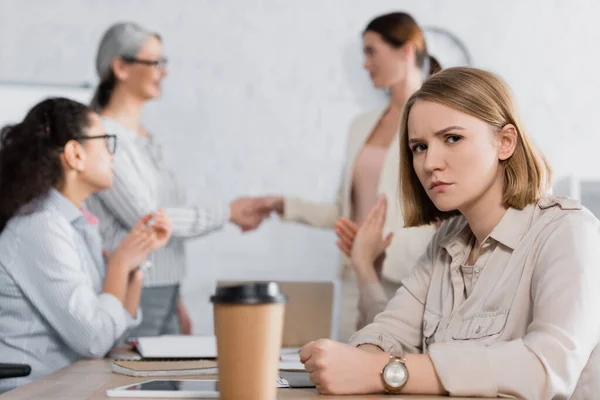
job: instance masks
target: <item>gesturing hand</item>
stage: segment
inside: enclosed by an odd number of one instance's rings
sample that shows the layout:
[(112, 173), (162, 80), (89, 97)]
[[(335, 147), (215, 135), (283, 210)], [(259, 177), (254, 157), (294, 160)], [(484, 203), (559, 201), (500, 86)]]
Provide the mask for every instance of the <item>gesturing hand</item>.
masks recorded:
[(267, 205), (264, 198), (259, 198), (241, 197), (230, 204), (230, 221), (238, 225), (243, 232), (254, 230), (261, 224), (264, 219), (268, 217), (272, 210)]

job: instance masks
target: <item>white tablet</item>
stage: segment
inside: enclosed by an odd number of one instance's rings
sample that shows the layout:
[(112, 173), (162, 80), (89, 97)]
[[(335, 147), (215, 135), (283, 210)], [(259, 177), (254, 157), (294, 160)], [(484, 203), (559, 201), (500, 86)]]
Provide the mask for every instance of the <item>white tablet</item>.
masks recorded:
[(218, 380), (151, 380), (143, 382), (111, 389), (106, 391), (107, 397), (126, 397), (133, 398), (137, 397), (154, 398), (219, 398), (218, 385)]

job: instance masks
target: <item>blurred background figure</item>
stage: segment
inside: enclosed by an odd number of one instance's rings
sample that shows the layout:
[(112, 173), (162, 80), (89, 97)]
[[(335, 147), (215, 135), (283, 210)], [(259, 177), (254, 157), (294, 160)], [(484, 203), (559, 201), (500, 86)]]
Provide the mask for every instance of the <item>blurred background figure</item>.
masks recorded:
[(265, 215), (257, 208), (257, 200), (241, 198), (229, 204), (220, 204), (213, 207), (190, 204), (186, 202), (186, 188), (179, 183), (174, 172), (166, 165), (159, 142), (142, 124), (142, 109), (147, 101), (161, 97), (161, 81), (167, 74), (166, 68), (167, 60), (163, 55), (162, 40), (158, 34), (146, 30), (135, 23), (126, 22), (112, 25), (101, 39), (96, 58), (96, 68), (100, 81), (92, 102), (92, 107), (99, 112), (107, 131), (117, 136), (120, 145), (114, 161), (114, 183), (111, 189), (97, 193), (89, 199), (88, 206), (99, 219), (103, 241), (109, 250), (115, 248), (139, 218), (152, 210), (163, 208), (172, 221), (173, 227), (172, 237), (167, 246), (152, 255), (153, 265), (146, 274), (141, 301), (141, 306), (144, 316), (142, 323), (130, 333), (134, 336), (152, 336), (164, 334), (191, 333), (191, 322), (186, 309), (180, 298), (179, 286), (183, 279), (186, 264), (184, 241), (222, 228), (228, 220), (236, 224), (244, 231), (254, 230)]
[(338, 246), (346, 256), (350, 256), (352, 242), (358, 228), (376, 202), (379, 194), (384, 194), (389, 202), (386, 222), (387, 250), (381, 254), (374, 270), (354, 269), (354, 276), (345, 268), (342, 293), (341, 324), (340, 338), (345, 341), (356, 328), (360, 328), (371, 322), (375, 315), (382, 311), (388, 300), (398, 287), (401, 280), (414, 265), (417, 259), (424, 251), (434, 231), (433, 227), (404, 229), (397, 194), (399, 164), (399, 121), (406, 101), (421, 86), (423, 79), (440, 69), (439, 63), (428, 55), (423, 32), (417, 23), (408, 13), (395, 12), (377, 17), (368, 24), (363, 33), (364, 67), (368, 73), (374, 86), (387, 91), (389, 100), (385, 108), (367, 112), (357, 117), (351, 125), (346, 151), (346, 162), (342, 180), (335, 203), (324, 204), (291, 197), (266, 197), (266, 206), (278, 212), (284, 220), (297, 222), (330, 229), (335, 228), (339, 238)]

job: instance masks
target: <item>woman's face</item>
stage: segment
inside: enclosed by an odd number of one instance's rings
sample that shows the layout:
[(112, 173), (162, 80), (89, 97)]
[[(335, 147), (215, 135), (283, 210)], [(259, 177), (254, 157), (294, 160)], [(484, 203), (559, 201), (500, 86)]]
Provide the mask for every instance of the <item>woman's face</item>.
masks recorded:
[[(122, 83), (138, 97), (147, 100), (159, 98), (161, 94), (161, 83), (164, 77), (167, 75), (166, 66), (163, 61), (162, 43), (156, 36), (151, 36), (146, 41), (141, 48), (135, 58), (138, 62), (131, 62), (124, 65), (125, 72), (123, 75)], [(149, 63), (154, 63), (154, 65), (148, 64)]]
[(442, 211), (458, 210), (462, 212), (490, 193), (498, 193), (500, 198), (492, 200), (502, 202), (503, 171), (499, 161), (508, 159), (512, 155), (517, 138), (516, 131), (512, 125), (508, 125), (499, 132), (486, 122), (456, 110), (434, 102), (417, 100), (411, 109), (408, 121), (408, 144), (413, 156), (413, 166), (416, 174), (425, 191), (436, 207)]
[[(79, 176), (88, 186), (98, 191), (111, 188), (113, 179), (113, 163), (114, 157), (109, 150), (109, 139), (103, 138), (98, 138), (78, 141), (83, 150), (79, 161), (81, 165)], [(90, 113), (90, 125), (84, 132), (84, 136), (101, 136), (106, 135), (104, 127), (99, 116), (95, 113)]]
[(385, 42), (381, 35), (375, 32), (368, 31), (363, 34), (363, 51), (365, 58), (364, 67), (369, 73), (374, 86), (377, 88), (387, 88), (391, 87), (404, 79), (406, 75), (407, 63), (406, 50), (405, 46), (396, 48)]

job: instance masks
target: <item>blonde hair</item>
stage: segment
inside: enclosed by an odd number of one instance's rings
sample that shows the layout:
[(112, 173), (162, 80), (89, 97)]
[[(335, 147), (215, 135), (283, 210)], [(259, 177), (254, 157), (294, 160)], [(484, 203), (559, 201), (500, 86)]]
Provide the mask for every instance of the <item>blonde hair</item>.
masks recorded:
[(520, 209), (539, 200), (550, 187), (551, 175), (551, 168), (544, 156), (534, 145), (519, 118), (511, 92), (503, 80), (494, 74), (483, 70), (467, 67), (456, 67), (443, 70), (434, 75), (424, 82), (423, 86), (409, 98), (404, 110), (400, 126), (400, 197), (402, 201), (402, 209), (406, 227), (420, 226), (449, 218), (460, 213), (456, 210), (447, 212), (439, 211), (428, 196), (418, 178), (413, 167), (413, 155), (408, 142), (408, 119), (415, 102), (419, 100), (437, 103), (474, 117), (487, 123), (499, 130), (511, 123), (515, 127), (518, 137), (516, 148), (512, 156), (501, 162), (504, 174), (503, 201), (511, 207)]

